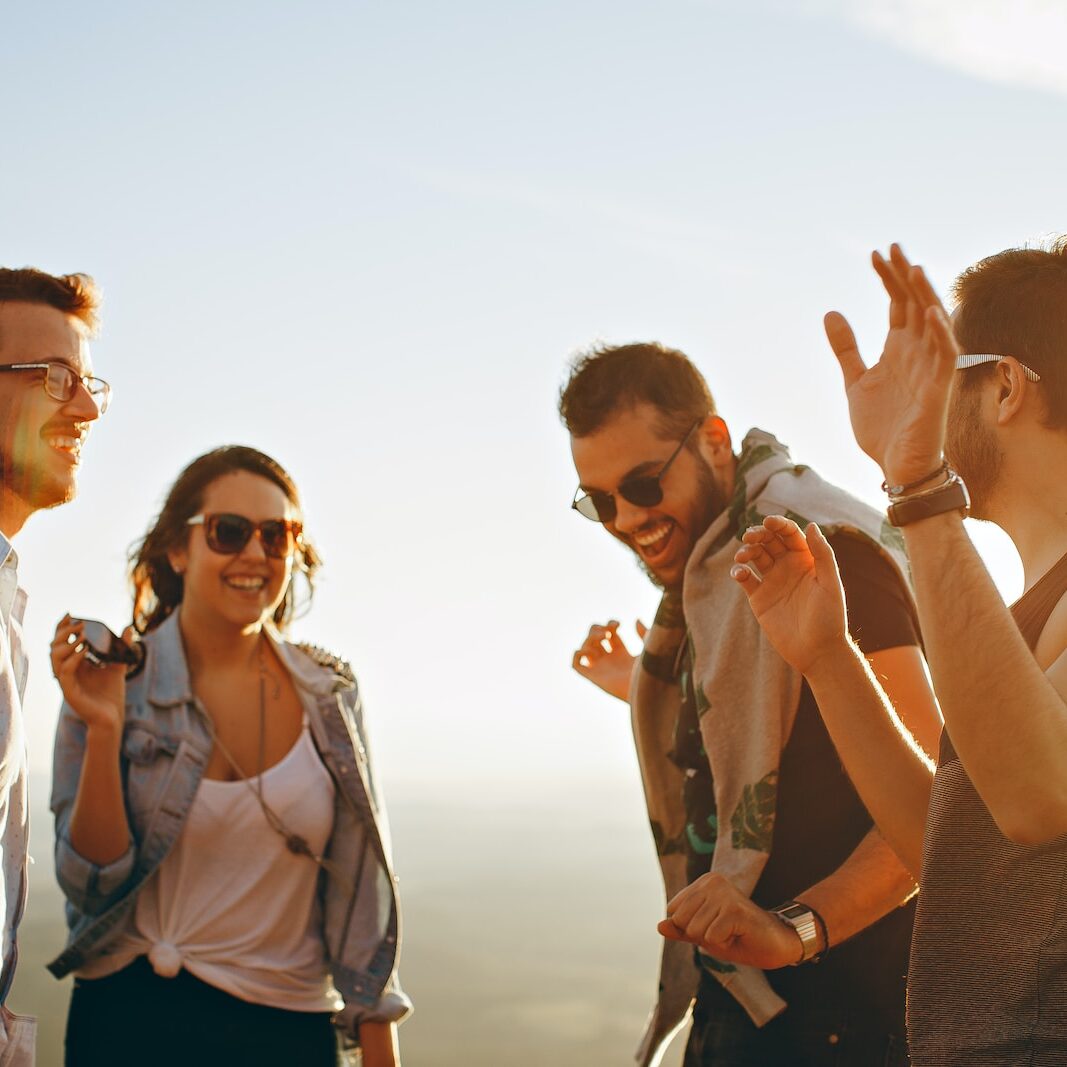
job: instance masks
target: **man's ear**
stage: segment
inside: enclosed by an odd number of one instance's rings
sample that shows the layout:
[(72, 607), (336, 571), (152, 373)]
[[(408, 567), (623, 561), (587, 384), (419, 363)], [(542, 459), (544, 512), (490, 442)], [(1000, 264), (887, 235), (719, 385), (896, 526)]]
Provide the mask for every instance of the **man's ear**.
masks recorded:
[(1027, 378), (1020, 363), (1014, 357), (1004, 357), (996, 366), (996, 416), (998, 425), (1006, 425), (1018, 416), (1027, 398), (1039, 399), (1033, 384)]
[(714, 469), (732, 465), (733, 459), (732, 441), (729, 430), (725, 422), (720, 416), (714, 414), (708, 416), (697, 430), (700, 451), (709, 465)]

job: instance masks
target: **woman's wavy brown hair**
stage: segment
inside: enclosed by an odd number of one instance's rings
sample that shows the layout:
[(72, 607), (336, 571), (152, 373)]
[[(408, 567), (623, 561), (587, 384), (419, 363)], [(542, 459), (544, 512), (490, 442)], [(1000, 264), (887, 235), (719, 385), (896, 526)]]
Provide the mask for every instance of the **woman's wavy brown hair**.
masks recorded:
[[(169, 491), (161, 511), (144, 537), (129, 552), (130, 574), (134, 597), (133, 624), (142, 635), (155, 628), (167, 618), (183, 600), (183, 578), (172, 568), (168, 555), (171, 550), (186, 544), (189, 535), (188, 520), (200, 512), (207, 487), (221, 476), (238, 471), (245, 471), (265, 478), (281, 489), (299, 515), (302, 511), (298, 491), (290, 475), (272, 458), (251, 447), (232, 445), (217, 448), (195, 459), (183, 470)], [(308, 588), (308, 604), (314, 592), (314, 576), (322, 562), (318, 553), (305, 536), (301, 540), (294, 562), (294, 571), (304, 575)], [(294, 584), (291, 580), (273, 618), (279, 629), (284, 630), (296, 615), (297, 607)]]

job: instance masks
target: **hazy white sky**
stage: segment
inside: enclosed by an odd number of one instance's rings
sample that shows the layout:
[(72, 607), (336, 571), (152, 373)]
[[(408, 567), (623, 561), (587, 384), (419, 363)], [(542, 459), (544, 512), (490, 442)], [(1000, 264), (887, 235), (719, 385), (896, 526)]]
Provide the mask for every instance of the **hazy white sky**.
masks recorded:
[[(35, 767), (47, 768), (58, 697), (44, 656), (53, 623), (67, 609), (121, 626), (128, 617), (123, 558), (183, 463), (220, 442), (248, 442), (273, 454), (294, 472), (327, 564), (317, 604), (299, 632), (350, 657), (362, 679), (389, 792), (502, 787), (535, 797), (559, 779), (633, 773), (625, 711), (569, 671), (570, 652), (593, 619), (649, 617), (657, 597), (619, 547), (567, 508), (576, 482), (554, 404), (568, 354), (595, 340), (659, 339), (688, 351), (704, 370), (734, 432), (759, 424), (791, 444), (796, 457), (874, 502), (880, 477), (853, 445), (837, 370), (821, 335), (821, 314), (832, 306), (848, 312), (872, 356), (883, 331), (884, 305), (867, 257), (870, 249), (900, 238), (942, 285), (979, 256), (1063, 229), (1066, 16), (1058, 4), (902, 0), (720, 3), (713, 0), (390, 3), (189, 2), (169, 7), (108, 2), (15, 6), (0, 28), (0, 88), (5, 102), (0, 164), (0, 262), (93, 273), (106, 290), (105, 330), (94, 351), (97, 372), (114, 383), (114, 406), (89, 439), (78, 503), (32, 521), (17, 542), (30, 601), (32, 753)], [(999, 539), (982, 537), (1003, 588), (1018, 591), (1018, 567)]]

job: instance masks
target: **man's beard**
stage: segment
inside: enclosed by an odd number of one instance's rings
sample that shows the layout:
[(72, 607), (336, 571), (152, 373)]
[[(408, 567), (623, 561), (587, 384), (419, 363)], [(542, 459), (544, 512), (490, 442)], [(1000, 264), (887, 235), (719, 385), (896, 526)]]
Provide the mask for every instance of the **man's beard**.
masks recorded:
[(46, 468), (43, 461), (34, 457), (14, 456), (0, 452), (0, 485), (5, 493), (24, 501), (32, 511), (60, 506), (72, 500), (76, 491), (74, 479), (57, 475)]
[(994, 434), (982, 421), (980, 413), (981, 390), (959, 391), (954, 398), (948, 416), (945, 449), (945, 456), (950, 465), (962, 478), (966, 484), (971, 502), (970, 516), (974, 518), (986, 520), (991, 496), (999, 479), (1004, 454), (998, 446)]
[[(697, 543), (713, 522), (725, 508), (726, 503), (724, 495), (718, 484), (710, 467), (699, 453), (696, 453), (698, 476), (698, 484), (695, 492), (697, 498), (703, 505), (703, 510), (697, 513), (694, 529), (690, 533), (692, 540), (690, 547), (690, 554)], [(662, 590), (667, 590), (666, 583), (654, 573), (636, 551), (635, 560), (639, 568), (656, 588)]]

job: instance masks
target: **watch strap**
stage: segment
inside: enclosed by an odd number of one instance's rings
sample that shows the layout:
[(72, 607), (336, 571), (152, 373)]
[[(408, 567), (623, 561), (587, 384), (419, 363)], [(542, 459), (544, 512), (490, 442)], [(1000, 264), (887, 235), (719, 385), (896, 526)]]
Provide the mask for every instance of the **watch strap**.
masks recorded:
[(941, 514), (954, 511), (962, 511), (966, 514), (970, 506), (970, 500), (965, 483), (954, 472), (945, 484), (929, 491), (894, 501), (888, 506), (887, 515), (889, 523), (896, 527), (902, 527), (921, 520)]

